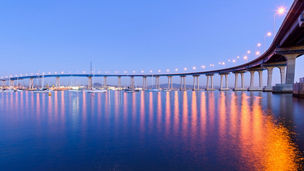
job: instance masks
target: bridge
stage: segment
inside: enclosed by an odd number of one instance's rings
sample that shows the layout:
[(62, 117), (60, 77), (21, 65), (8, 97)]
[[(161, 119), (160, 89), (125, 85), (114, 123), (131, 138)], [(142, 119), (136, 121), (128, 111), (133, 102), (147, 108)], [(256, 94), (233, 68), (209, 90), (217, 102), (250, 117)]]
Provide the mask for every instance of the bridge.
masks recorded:
[[(63, 73), (57, 74), (30, 75), (1, 78), (2, 86), (4, 86), (8, 83), (10, 87), (14, 87), (14, 81), (28, 79), (29, 81), (29, 88), (34, 88), (34, 79), (48, 78), (52, 77), (56, 78), (56, 86), (60, 86), (60, 77), (84, 77), (88, 78), (88, 89), (93, 89), (92, 78), (95, 77), (104, 77), (104, 86), (107, 86), (107, 77), (117, 77), (118, 81), (118, 87), (121, 87), (121, 77), (130, 77), (130, 88), (134, 89), (134, 77), (141, 77), (143, 81), (142, 89), (148, 89), (147, 80), (148, 77), (154, 77), (156, 88), (160, 88), (159, 77), (168, 77), (168, 89), (173, 89), (172, 78), (175, 77), (180, 77), (181, 85), (180, 90), (186, 90), (186, 83), (185, 79), (188, 75), (193, 77), (193, 90), (199, 90), (199, 77), (205, 75), (207, 78), (205, 90), (210, 91), (214, 90), (213, 76), (216, 74), (220, 75), (220, 90), (224, 91), (229, 90), (228, 85), (228, 75), (233, 73), (235, 77), (233, 90), (238, 91), (270, 91), (280, 93), (288, 93), (292, 92), (293, 88), (295, 73), (296, 59), (300, 56), (304, 54), (304, 0), (295, 0), (292, 5), (285, 18), (271, 45), (266, 51), (257, 58), (247, 63), (238, 66), (217, 70), (213, 70), (201, 72), (172, 73), (162, 74), (65, 74)], [(280, 73), (281, 83), (273, 87), (272, 84), (272, 72), (275, 67), (280, 68)], [(250, 72), (250, 84), (249, 88), (245, 88), (244, 79), (244, 73)], [(254, 76), (255, 72), (258, 72), (259, 78), (259, 87), (254, 87)], [(262, 73), (267, 70), (267, 86), (263, 87)], [(241, 79), (241, 83), (239, 86), (239, 76)], [(225, 79), (225, 85), (223, 84)]]

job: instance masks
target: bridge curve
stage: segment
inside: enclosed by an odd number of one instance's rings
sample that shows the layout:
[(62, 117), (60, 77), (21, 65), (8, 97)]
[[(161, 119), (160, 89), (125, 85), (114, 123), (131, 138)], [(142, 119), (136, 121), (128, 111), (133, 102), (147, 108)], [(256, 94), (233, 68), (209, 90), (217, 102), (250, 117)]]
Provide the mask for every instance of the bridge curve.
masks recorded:
[[(2, 81), (10, 81), (26, 79), (44, 78), (59, 77), (86, 77), (90, 78), (95, 77), (151, 77), (169, 77), (178, 76), (182, 77), (189, 76), (197, 77), (201, 75), (213, 76), (213, 74), (217, 74), (224, 75), (232, 72), (238, 74), (248, 71), (258, 71), (266, 69), (271, 72), (267, 69), (275, 67), (287, 66), (286, 73), (286, 83), (282, 79), (282, 84), (293, 84), (294, 80), (295, 64), (295, 59), (303, 54), (304, 54), (304, 0), (295, 0), (292, 5), (285, 18), (279, 30), (271, 44), (269, 48), (265, 52), (255, 59), (247, 63), (233, 67), (215, 70), (196, 72), (174, 73), (146, 74), (55, 74), (35, 75), (19, 76), (4, 78), (0, 79)], [(284, 73), (281, 72), (281, 78)], [(269, 73), (267, 78), (269, 79)], [(222, 76), (221, 81), (222, 83)], [(268, 84), (269, 87), (269, 80)]]

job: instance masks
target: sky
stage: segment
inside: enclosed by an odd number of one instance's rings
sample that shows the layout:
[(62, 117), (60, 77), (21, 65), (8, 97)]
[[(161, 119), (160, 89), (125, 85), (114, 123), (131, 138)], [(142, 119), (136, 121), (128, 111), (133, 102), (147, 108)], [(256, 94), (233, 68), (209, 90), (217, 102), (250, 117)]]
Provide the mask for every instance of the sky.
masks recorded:
[[(11, 1), (0, 1), (0, 75), (51, 72), (79, 73), (89, 72), (90, 61), (92, 61), (95, 73), (127, 73), (154, 72), (175, 72), (176, 67), (180, 72), (185, 68), (189, 71), (193, 71), (193, 67), (197, 67), (195, 71), (201, 71), (215, 69), (237, 65), (247, 62), (241, 58), (250, 50), (252, 54), (247, 54), (249, 60), (256, 58), (255, 51), (261, 52), (269, 46), (274, 37), (265, 37), (266, 33), (278, 29), (285, 16), (274, 16), (276, 9), (281, 6), (290, 7), (293, 0), (257, 0), (253, 1), (235, 0), (230, 1), (224, 0), (211, 1), (193, 0), (186, 1), (176, 0), (155, 0), (151, 1), (133, 0), (114, 0), (110, 1), (94, 0), (68, 0), (64, 1), (60, 0), (45, 1), (37, 0), (13, 0)], [(297, 67), (296, 79), (303, 76), (304, 70)], [(303, 64), (304, 60), (299, 57), (297, 65)], [(279, 77), (274, 75), (274, 82), (279, 82)], [(262, 43), (261, 47), (257, 48), (257, 43)], [(236, 63), (228, 62), (235, 59)], [(236, 56), (242, 56), (238, 61)], [(224, 66), (218, 62), (225, 62)], [(202, 65), (207, 67), (202, 70)], [(273, 74), (279, 74), (278, 70)], [(214, 67), (209, 66), (214, 63)]]

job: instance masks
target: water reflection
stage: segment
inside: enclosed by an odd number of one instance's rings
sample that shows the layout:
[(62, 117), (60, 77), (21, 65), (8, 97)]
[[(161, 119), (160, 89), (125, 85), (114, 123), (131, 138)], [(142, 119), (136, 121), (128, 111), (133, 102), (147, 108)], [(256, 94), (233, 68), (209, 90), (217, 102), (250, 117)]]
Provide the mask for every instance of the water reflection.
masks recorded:
[[(22, 153), (33, 146), (39, 147), (28, 153), (30, 162), (34, 162), (35, 154), (48, 161), (49, 157), (59, 156), (63, 160), (69, 160), (79, 164), (93, 160), (102, 163), (103, 168), (110, 169), (117, 165), (123, 170), (132, 170), (139, 167), (143, 169), (189, 170), (301, 170), (303, 165), (304, 123), (304, 112), (303, 100), (295, 99), (290, 95), (274, 95), (270, 93), (236, 92), (199, 92), (195, 91), (187, 92), (150, 92), (128, 93), (116, 91), (103, 94), (95, 94), (63, 92), (53, 92), (51, 96), (32, 92), (0, 93), (0, 130), (2, 134), (0, 141), (0, 166), (5, 166), (6, 170), (13, 170), (9, 164), (16, 160), (27, 160)], [(49, 167), (50, 163), (58, 168), (64, 168), (62, 163), (54, 159), (49, 162), (42, 162), (40, 166)], [(21, 167), (31, 170), (29, 165), (25, 165), (21, 163)], [(62, 153), (55, 150), (47, 151), (41, 149), (61, 149)], [(91, 170), (96, 170), (95, 166), (86, 165)], [(80, 169), (68, 162), (69, 167)], [(16, 140), (20, 144), (16, 152)], [(132, 165), (136, 162), (141, 160), (142, 164)], [(162, 157), (150, 159), (154, 155)], [(37, 141), (29, 141), (25, 139), (32, 139)], [(134, 155), (131, 159), (128, 154)]]

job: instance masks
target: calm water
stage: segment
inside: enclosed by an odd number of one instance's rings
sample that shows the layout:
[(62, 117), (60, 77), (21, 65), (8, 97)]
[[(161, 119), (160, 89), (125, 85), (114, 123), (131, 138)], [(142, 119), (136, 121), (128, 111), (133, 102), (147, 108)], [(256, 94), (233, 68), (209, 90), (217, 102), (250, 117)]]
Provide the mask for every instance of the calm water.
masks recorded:
[(67, 92), (54, 92), (51, 97), (46, 94), (37, 94), (32, 92), (0, 93), (0, 170), (161, 170), (300, 170), (303, 165), (304, 135), (304, 100), (294, 98), (290, 95), (274, 95), (270, 93), (230, 92), (180, 92), (176, 91), (168, 92), (149, 92), (127, 93), (116, 91), (110, 91), (103, 94), (94, 94)]

